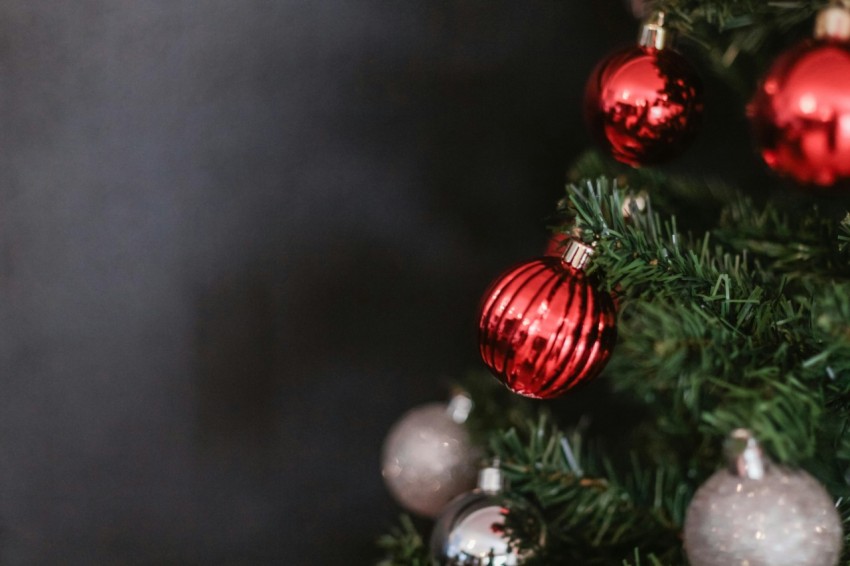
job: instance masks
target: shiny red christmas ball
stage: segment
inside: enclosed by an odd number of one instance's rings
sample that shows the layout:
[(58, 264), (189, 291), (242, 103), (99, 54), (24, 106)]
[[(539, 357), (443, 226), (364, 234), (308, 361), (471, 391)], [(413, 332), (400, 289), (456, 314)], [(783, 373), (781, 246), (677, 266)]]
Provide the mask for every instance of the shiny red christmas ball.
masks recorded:
[(775, 62), (755, 94), (748, 108), (748, 112), (763, 159), (776, 172), (790, 177), (801, 184), (827, 187), (850, 177), (850, 43), (831, 40), (806, 40), (781, 55)]
[(585, 115), (591, 132), (611, 153), (615, 159), (633, 166), (657, 164), (668, 160), (680, 153), (695, 136), (703, 109), (702, 83), (697, 73), (684, 57), (672, 49), (636, 46), (615, 53), (600, 63), (589, 78), (585, 93)]
[(482, 359), (494, 374), (515, 393), (532, 398), (553, 398), (573, 387), (598, 375), (610, 358), (616, 338), (616, 316), (614, 303), (610, 295), (595, 288), (582, 270), (574, 268), (556, 257), (543, 257), (519, 265), (505, 272), (492, 283), (483, 300), (479, 318), (479, 343)]
[(558, 232), (552, 234), (546, 244), (546, 247), (544, 251), (545, 256), (559, 257), (563, 256), (566, 244), (570, 241), (570, 235)]

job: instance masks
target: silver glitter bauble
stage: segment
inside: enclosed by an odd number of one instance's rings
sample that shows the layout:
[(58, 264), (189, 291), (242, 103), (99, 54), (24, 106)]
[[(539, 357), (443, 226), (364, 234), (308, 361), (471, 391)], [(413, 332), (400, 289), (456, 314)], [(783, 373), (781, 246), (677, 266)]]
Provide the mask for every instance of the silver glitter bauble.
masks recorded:
[(510, 541), (504, 529), (504, 521), (507, 513), (506, 500), (502, 492), (504, 483), (500, 470), (496, 467), (483, 468), (479, 475), (478, 487), (472, 491), (457, 498), (448, 505), (436, 523), (432, 532), (430, 547), (432, 563), (436, 566), (517, 566), (526, 557)]
[(474, 487), (480, 451), (471, 443), (469, 434), (464, 424), (471, 407), (471, 402), (466, 396), (456, 396), (449, 404), (435, 403), (422, 406), (406, 413), (391, 429), (384, 443), (382, 461), (382, 474), (389, 491), (401, 506), (410, 511), (427, 517), (436, 517), (450, 500)]
[(805, 472), (773, 465), (762, 455), (757, 443), (747, 430), (737, 430), (731, 438), (735, 443), (729, 469), (717, 472), (698, 489), (687, 511), (684, 532), (686, 552), (691, 566), (835, 566), (840, 558), (843, 537), (842, 524), (831, 497), (815, 479)]

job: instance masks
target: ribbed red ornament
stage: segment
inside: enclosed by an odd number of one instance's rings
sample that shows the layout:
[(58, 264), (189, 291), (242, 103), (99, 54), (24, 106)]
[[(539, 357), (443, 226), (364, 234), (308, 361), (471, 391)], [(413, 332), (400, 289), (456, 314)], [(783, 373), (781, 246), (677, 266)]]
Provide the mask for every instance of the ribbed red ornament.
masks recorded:
[(496, 377), (515, 393), (532, 398), (553, 398), (573, 387), (598, 375), (608, 361), (616, 340), (616, 309), (610, 295), (595, 288), (581, 269), (577, 269), (555, 257), (543, 257), (519, 265), (505, 272), (493, 282), (484, 297), (479, 318), (479, 343), (482, 359)]

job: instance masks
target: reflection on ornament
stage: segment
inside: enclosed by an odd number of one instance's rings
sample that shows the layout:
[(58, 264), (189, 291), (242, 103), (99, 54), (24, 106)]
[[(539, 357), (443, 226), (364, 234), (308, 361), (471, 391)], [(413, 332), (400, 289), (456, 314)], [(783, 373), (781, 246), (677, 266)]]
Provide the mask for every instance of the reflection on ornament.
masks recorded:
[(496, 377), (515, 393), (534, 398), (552, 398), (599, 374), (611, 355), (616, 338), (616, 309), (610, 295), (597, 289), (588, 279), (583, 270), (592, 248), (572, 239), (567, 246), (563, 258), (545, 257), (521, 264), (498, 276), (485, 294), (479, 316), (479, 343), (482, 359)]
[(669, 34), (663, 26), (663, 15), (659, 15), (642, 27), (639, 45), (615, 53), (604, 60), (596, 67), (588, 81), (585, 94), (585, 115), (592, 134), (609, 150), (614, 158), (632, 166), (649, 165), (667, 161), (682, 151), (695, 136), (703, 109), (701, 80), (693, 68), (685, 58), (669, 47)]
[(843, 535), (841, 521), (832, 499), (818, 482), (807, 473), (772, 465), (762, 454), (758, 445), (748, 430), (737, 430), (731, 437), (730, 468), (716, 473), (699, 488), (687, 511), (684, 533), (686, 553), (691, 566), (724, 566), (746, 564), (753, 566), (835, 566), (840, 558)]
[(464, 424), (471, 408), (471, 400), (463, 395), (457, 395), (449, 404), (433, 403), (409, 411), (391, 429), (384, 444), (382, 459), (382, 474), (388, 490), (400, 505), (411, 512), (430, 517), (436, 517), (451, 499), (467, 491), (474, 485), (480, 452), (478, 448), (472, 445), (468, 432)]
[(432, 560), (436, 566), (515, 566), (530, 556), (521, 552), (509, 539), (505, 531), (504, 522), (507, 514), (506, 501), (503, 494), (504, 480), (498, 467), (489, 467), (480, 471), (478, 485), (471, 493), (460, 496), (449, 504), (434, 526), (430, 544)]
[(803, 41), (780, 56), (766, 75), (748, 107), (748, 113), (761, 154), (766, 164), (779, 173), (790, 177), (801, 184), (827, 187), (850, 178), (850, 40), (850, 28), (835, 23), (850, 22), (847, 10), (839, 7), (830, 7), (819, 14), (815, 39)]

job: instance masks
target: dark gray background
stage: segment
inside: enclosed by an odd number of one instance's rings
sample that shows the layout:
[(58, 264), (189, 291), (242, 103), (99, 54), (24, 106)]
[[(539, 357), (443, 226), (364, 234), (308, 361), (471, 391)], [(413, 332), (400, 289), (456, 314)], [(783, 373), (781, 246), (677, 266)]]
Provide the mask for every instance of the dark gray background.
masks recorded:
[(378, 470), (380, 444), (389, 426), (408, 408), (443, 396), (445, 380), (478, 366), (472, 319), (483, 287), (505, 265), (543, 249), (546, 221), (561, 193), (565, 167), (588, 143), (581, 119), (582, 84), (594, 63), (613, 47), (632, 40), (636, 27), (622, 2), (385, 1), (133, 0), (32, 0), (0, 3), (0, 560), (1, 564), (358, 564), (374, 558), (373, 540), (399, 512), (385, 493)]

